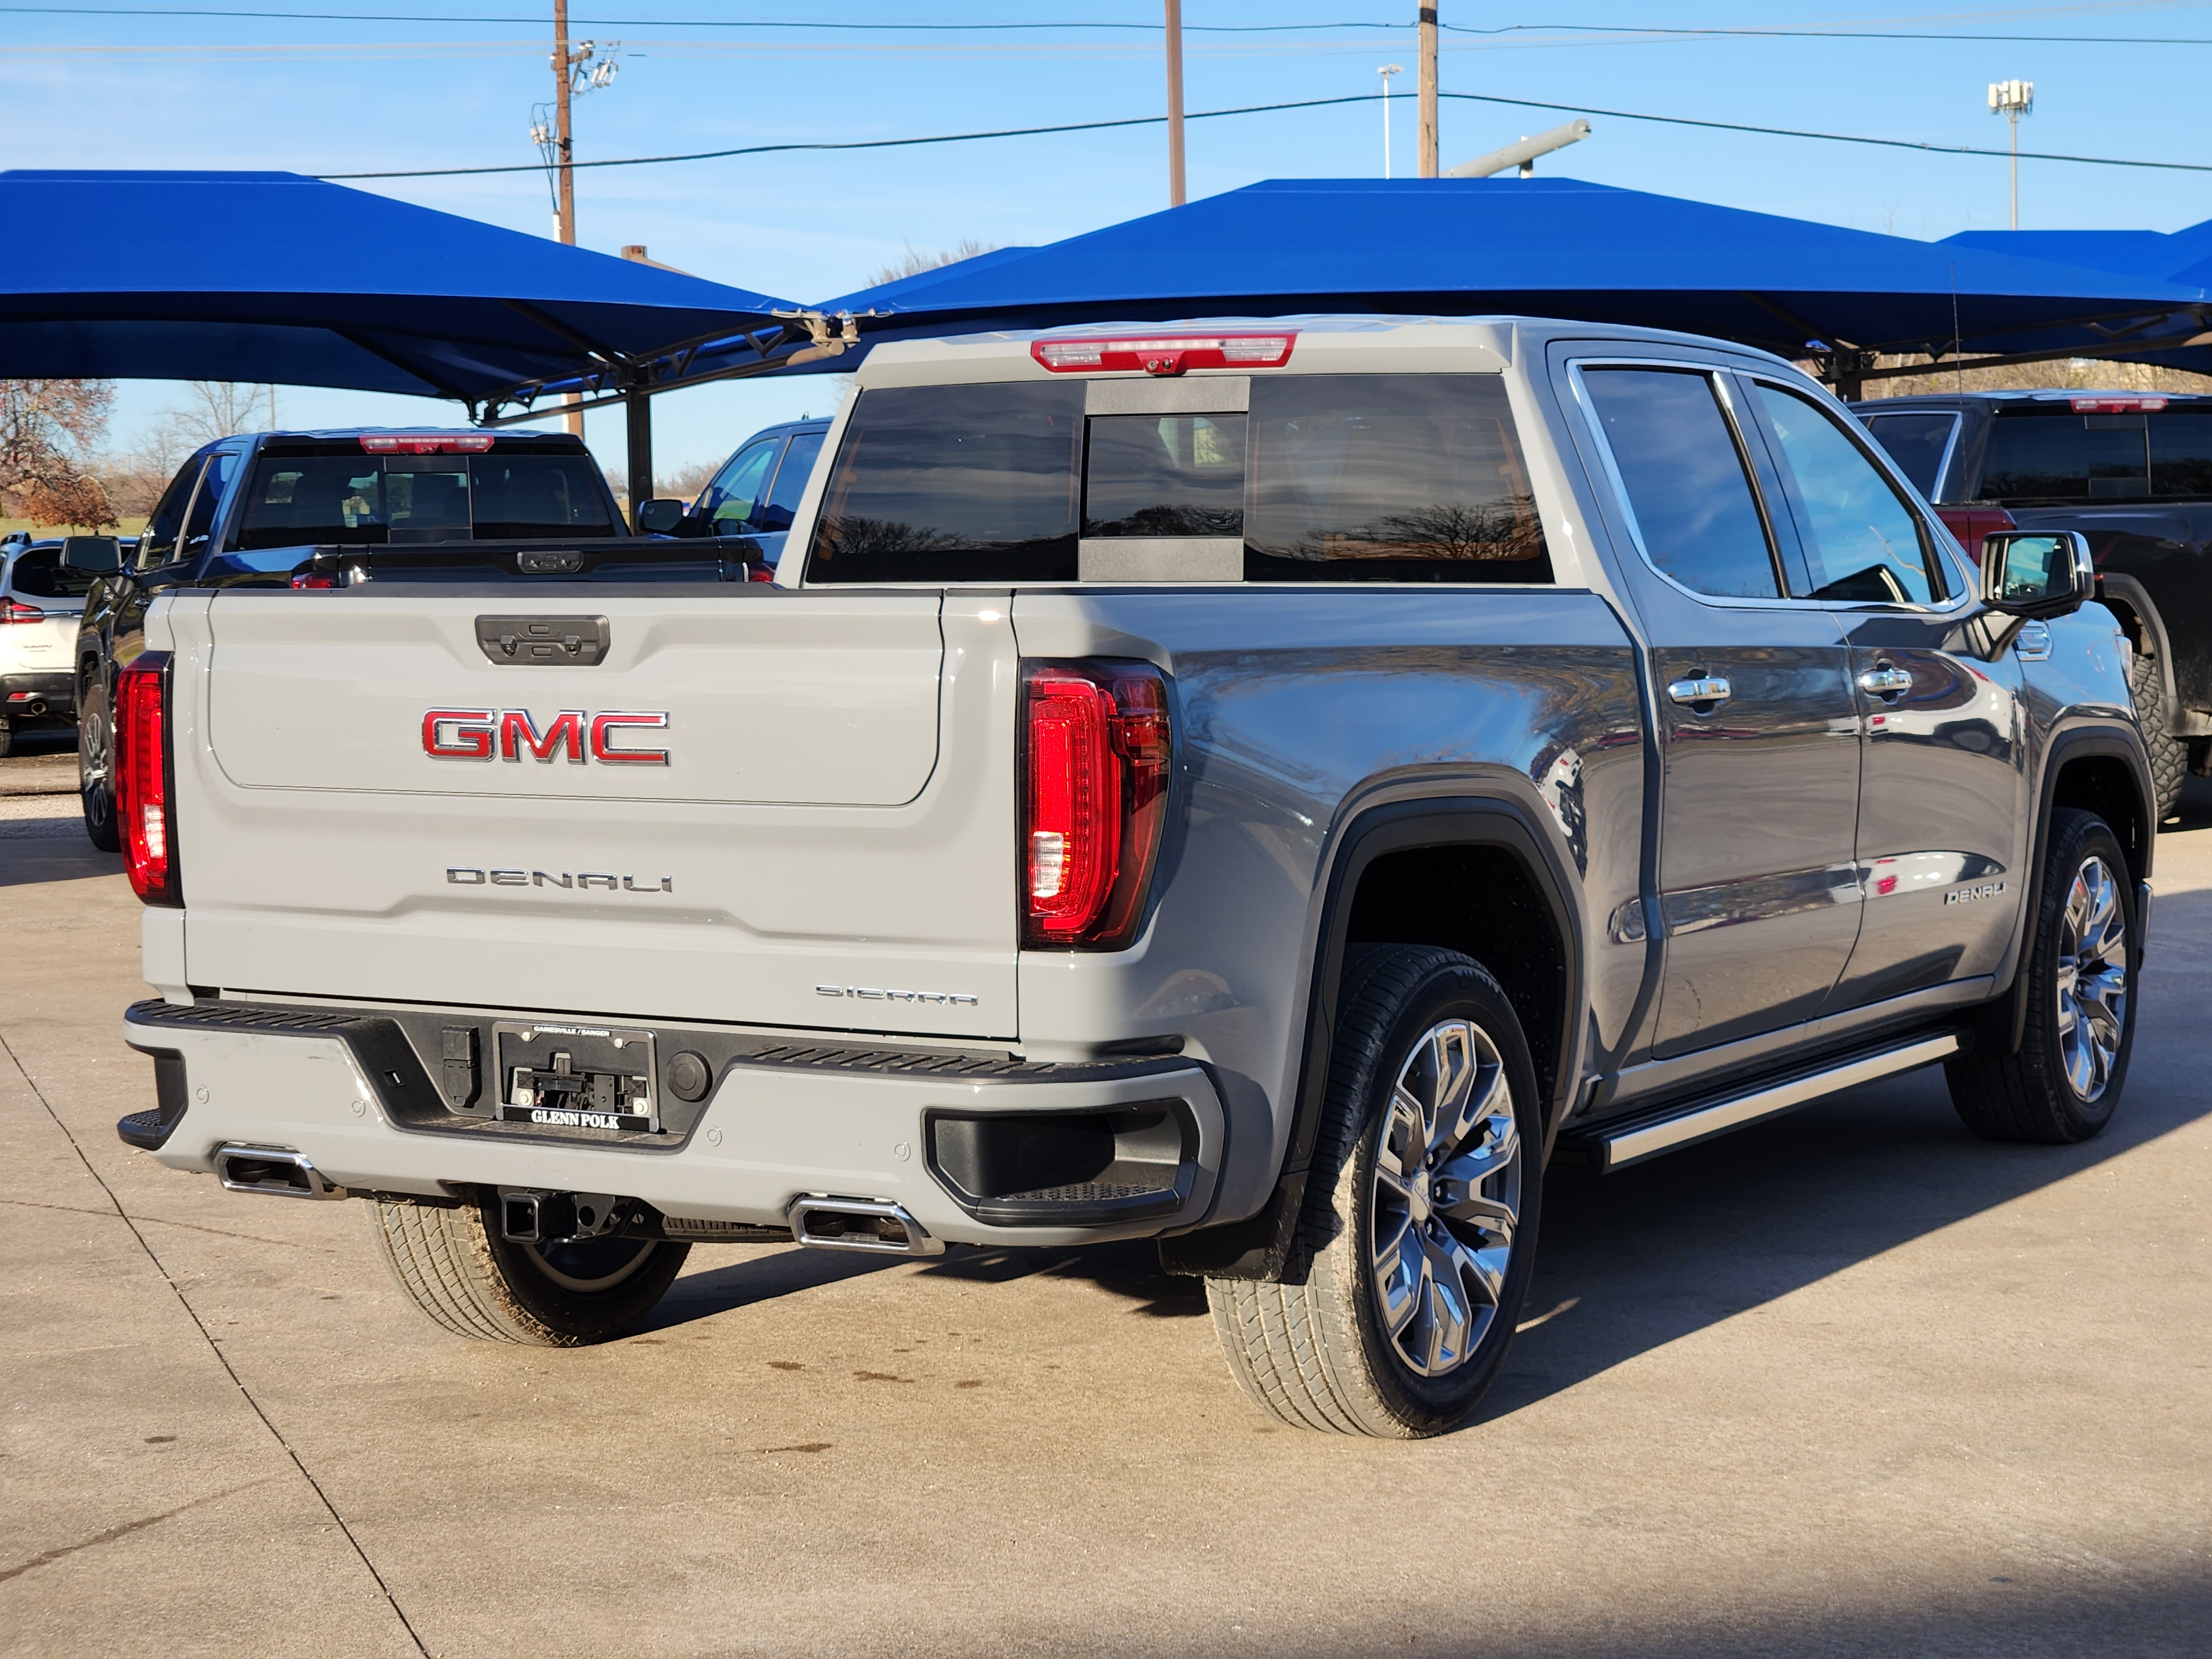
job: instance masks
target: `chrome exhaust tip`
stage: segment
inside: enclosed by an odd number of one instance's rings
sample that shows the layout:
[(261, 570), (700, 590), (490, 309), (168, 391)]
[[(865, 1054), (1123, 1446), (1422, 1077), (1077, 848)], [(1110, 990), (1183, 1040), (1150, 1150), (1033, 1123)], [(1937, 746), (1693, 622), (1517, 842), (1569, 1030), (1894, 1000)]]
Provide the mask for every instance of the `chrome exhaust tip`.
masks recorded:
[(292, 1150), (227, 1144), (217, 1148), (213, 1155), (215, 1170), (227, 1190), (314, 1200), (342, 1200), (351, 1196), (346, 1188), (335, 1184), (318, 1170), (303, 1153)]
[(787, 1212), (794, 1241), (810, 1247), (908, 1256), (937, 1255), (945, 1252), (945, 1242), (931, 1237), (902, 1206), (889, 1201), (806, 1195), (794, 1200)]

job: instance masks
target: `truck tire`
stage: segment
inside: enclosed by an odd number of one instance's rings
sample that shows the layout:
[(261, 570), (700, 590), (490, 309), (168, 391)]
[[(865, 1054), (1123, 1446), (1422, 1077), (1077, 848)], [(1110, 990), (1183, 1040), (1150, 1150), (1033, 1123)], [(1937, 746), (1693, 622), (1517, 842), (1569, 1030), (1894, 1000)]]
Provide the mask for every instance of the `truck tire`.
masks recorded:
[(12, 728), (3, 721), (0, 721), (0, 758), (6, 758), (11, 751), (14, 736)]
[(396, 1283), (427, 1316), (451, 1332), (471, 1338), (548, 1346), (579, 1346), (611, 1340), (631, 1328), (659, 1302), (689, 1254), (688, 1243), (610, 1237), (554, 1247), (518, 1243), (501, 1237), (495, 1195), (452, 1208), (369, 1199), (378, 1250)]
[(81, 691), (78, 750), (81, 803), (85, 831), (92, 843), (101, 851), (118, 854), (121, 849), (112, 771), (112, 736), (106, 693), (100, 676), (96, 672)]
[(2129, 1063), (2136, 1010), (2131, 980), (2138, 958), (2134, 890), (2118, 839), (2102, 819), (2087, 811), (2063, 808), (2055, 811), (2037, 912), (2033, 955), (2020, 969), (2027, 977), (2027, 1011), (2022, 1042), (2016, 1054), (1968, 1053), (1946, 1062), (1947, 1080), (1957, 1113), (1975, 1133), (1993, 1140), (2053, 1144), (2079, 1143), (2102, 1131), (2118, 1104)]
[(2189, 768), (2187, 740), (2170, 736), (2163, 677), (2157, 656), (2136, 651), (2130, 662), (2130, 680), (2150, 765), (2155, 820), (2161, 824), (2175, 815)]
[(1498, 1373), (1516, 1326), (1533, 1264), (1542, 1176), (1534, 1160), (1543, 1138), (1533, 1069), (1522, 1028), (1501, 988), (1482, 967), (1462, 953), (1427, 946), (1364, 945), (1347, 953), (1322, 1122), (1296, 1239), (1282, 1283), (1209, 1279), (1206, 1291), (1218, 1334), (1240, 1386), (1264, 1411), (1294, 1426), (1390, 1438), (1420, 1438), (1450, 1430), (1473, 1411)]

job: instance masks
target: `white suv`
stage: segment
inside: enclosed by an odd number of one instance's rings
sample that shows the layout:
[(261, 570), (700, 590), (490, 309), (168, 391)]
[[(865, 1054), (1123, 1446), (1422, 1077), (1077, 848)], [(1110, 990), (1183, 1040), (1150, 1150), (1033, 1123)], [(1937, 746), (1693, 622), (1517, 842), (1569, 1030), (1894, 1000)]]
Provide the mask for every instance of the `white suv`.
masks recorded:
[(91, 577), (63, 563), (63, 543), (57, 539), (0, 545), (0, 757), (8, 754), (18, 733), (31, 726), (73, 725), (76, 717), (71, 653)]

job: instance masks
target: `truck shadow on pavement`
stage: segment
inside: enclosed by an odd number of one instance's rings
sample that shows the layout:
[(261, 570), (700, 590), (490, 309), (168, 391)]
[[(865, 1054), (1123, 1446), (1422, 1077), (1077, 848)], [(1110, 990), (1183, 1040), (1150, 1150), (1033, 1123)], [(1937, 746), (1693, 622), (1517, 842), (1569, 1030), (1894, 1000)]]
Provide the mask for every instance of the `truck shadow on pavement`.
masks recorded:
[[(2198, 975), (2176, 959), (2203, 955), (2212, 933), (2212, 890), (2161, 898), (2154, 913), (2151, 963), (2126, 1097), (2112, 1127), (2094, 1141), (2071, 1147), (1998, 1145), (1977, 1139), (1954, 1114), (1940, 1067), (1864, 1086), (1770, 1122), (1607, 1177), (1559, 1169), (1547, 1180), (1536, 1272), (1513, 1353), (1474, 1423), (1501, 1419), (1638, 1356), (2131, 1151), (2204, 1115), (2212, 1105), (2193, 1080), (2203, 1061), (2191, 1024)], [(683, 1279), (650, 1323), (655, 1328), (864, 1274), (898, 1268), (980, 1283), (1004, 1283), (1044, 1274), (1090, 1283), (1154, 1317), (1205, 1317), (1201, 1281), (1162, 1272), (1151, 1243), (1134, 1241), (1078, 1249), (956, 1249), (926, 1264), (786, 1249)]]

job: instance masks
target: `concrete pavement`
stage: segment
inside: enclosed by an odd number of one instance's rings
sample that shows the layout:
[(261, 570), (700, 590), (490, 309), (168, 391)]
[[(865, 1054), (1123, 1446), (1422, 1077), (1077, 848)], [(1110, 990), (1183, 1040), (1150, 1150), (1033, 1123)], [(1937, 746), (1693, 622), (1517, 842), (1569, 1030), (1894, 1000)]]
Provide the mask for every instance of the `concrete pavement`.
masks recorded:
[(1934, 1072), (1889, 1082), (1616, 1176), (1555, 1176), (1528, 1322), (1479, 1423), (1437, 1443), (1383, 1445), (1295, 1433), (1257, 1415), (1231, 1384), (1193, 1284), (1159, 1275), (1147, 1249), (981, 1253), (890, 1266), (788, 1249), (701, 1247), (647, 1330), (604, 1348), (555, 1353), (461, 1341), (416, 1315), (383, 1276), (358, 1207), (233, 1196), (128, 1152), (112, 1123), (152, 1102), (150, 1068), (118, 1036), (136, 981), (137, 904), (112, 861), (73, 836), (0, 823), (0, 1236), (5, 1242), (0, 1650), (21, 1654), (641, 1655), (742, 1654), (2202, 1654), (2212, 1646), (2212, 1235), (2211, 795), (2197, 785), (2186, 827), (2160, 837), (2156, 926), (2127, 1102), (2106, 1135), (2077, 1149), (1991, 1147), (1964, 1133)]

